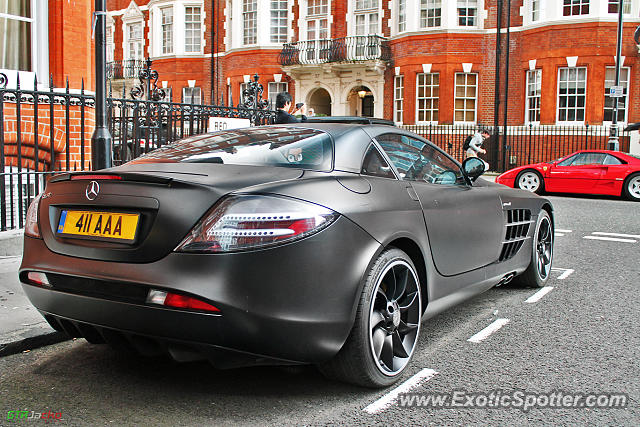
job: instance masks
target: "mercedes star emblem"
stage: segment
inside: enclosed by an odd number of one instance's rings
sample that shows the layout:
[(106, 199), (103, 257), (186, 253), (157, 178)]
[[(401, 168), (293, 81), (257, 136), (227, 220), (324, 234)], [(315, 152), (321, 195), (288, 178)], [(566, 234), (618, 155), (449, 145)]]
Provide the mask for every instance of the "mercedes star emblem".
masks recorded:
[(93, 200), (97, 197), (100, 190), (100, 189), (99, 185), (97, 181), (91, 181), (88, 185), (85, 192), (87, 199), (92, 200)]

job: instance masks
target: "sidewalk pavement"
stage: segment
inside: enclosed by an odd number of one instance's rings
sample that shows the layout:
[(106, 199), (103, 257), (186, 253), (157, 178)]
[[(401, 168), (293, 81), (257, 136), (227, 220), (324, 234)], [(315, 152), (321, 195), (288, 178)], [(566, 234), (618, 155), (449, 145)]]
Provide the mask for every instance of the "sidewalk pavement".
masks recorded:
[[(22, 230), (0, 232), (0, 357), (33, 349), (59, 342), (69, 338), (64, 334), (53, 330), (38, 311), (31, 304), (24, 293), (18, 278), (18, 272), (22, 255)], [(490, 173), (485, 174), (482, 178), (493, 182), (498, 174)]]
[[(18, 278), (18, 271), (22, 256), (22, 232), (16, 230), (7, 232), (0, 232), (0, 253), (10, 253), (0, 257), (0, 357), (52, 344), (67, 339), (65, 335), (52, 329), (37, 310), (31, 304), (24, 293)], [(20, 240), (19, 246), (14, 242), (17, 236)]]

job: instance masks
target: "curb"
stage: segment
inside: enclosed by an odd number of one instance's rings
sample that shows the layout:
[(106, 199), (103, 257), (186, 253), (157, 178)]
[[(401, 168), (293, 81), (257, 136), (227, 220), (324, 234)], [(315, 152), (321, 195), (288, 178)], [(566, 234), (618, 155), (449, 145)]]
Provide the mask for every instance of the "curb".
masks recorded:
[(23, 352), (29, 350), (34, 350), (46, 346), (59, 343), (71, 339), (66, 333), (55, 331), (27, 338), (14, 342), (0, 344), (0, 357), (3, 357)]
[(0, 232), (0, 256), (21, 256), (23, 251), (24, 229), (19, 229), (17, 230), (12, 230)]

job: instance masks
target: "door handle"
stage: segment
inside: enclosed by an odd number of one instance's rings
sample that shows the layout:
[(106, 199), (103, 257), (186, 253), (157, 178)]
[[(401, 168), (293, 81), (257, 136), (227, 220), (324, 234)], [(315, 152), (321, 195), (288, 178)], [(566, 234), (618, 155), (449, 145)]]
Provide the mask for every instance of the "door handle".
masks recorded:
[(419, 201), (419, 199), (417, 194), (415, 191), (412, 186), (408, 185), (406, 188), (407, 192), (411, 198), (411, 199), (415, 201)]

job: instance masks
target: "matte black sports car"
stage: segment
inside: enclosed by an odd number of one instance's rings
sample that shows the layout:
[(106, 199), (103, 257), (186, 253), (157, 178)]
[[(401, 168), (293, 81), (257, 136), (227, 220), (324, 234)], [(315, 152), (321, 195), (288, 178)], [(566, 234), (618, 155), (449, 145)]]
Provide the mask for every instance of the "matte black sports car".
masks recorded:
[(64, 174), (51, 179), (42, 195), (29, 207), (20, 277), (28, 297), (54, 328), (96, 344), (105, 342), (149, 355), (167, 353), (181, 361), (206, 358), (219, 368), (256, 364), (316, 364), (327, 376), (367, 386), (384, 386), (394, 383), (405, 369), (415, 351), (422, 320), (473, 295), (517, 277), (524, 285), (543, 286), (549, 277), (553, 250), (553, 215), (551, 202), (536, 195), (480, 180), (485, 165), (472, 157), (461, 165), (431, 143), (410, 132), (380, 124), (304, 123), (294, 125), (257, 127), (192, 137), (159, 149), (122, 166), (97, 172)]

